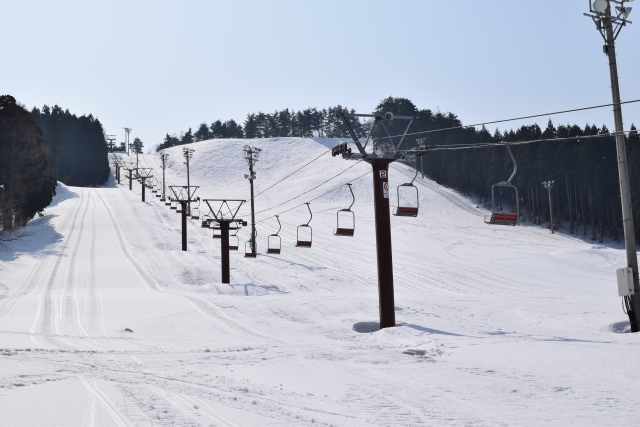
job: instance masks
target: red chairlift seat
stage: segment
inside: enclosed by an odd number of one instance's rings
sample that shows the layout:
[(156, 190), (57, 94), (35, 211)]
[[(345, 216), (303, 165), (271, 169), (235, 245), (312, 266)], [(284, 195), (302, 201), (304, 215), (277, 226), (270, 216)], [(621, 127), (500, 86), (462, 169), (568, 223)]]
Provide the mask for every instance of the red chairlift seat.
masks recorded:
[[(312, 228), (309, 224), (312, 219), (312, 213), (310, 209), (310, 203), (308, 202), (304, 204), (306, 204), (308, 208), (310, 214), (310, 218), (308, 222), (297, 227), (297, 239), (295, 245), (297, 247), (311, 248), (312, 244)], [(304, 233), (308, 228), (308, 237), (306, 236), (301, 237), (301, 230)]]
[(337, 226), (334, 232), (334, 235), (339, 236), (346, 236), (351, 237), (354, 235), (355, 227), (355, 215), (351, 209), (351, 208), (355, 202), (355, 197), (351, 188), (352, 183), (347, 183), (348, 187), (351, 192), (353, 198), (352, 203), (348, 208), (342, 209), (337, 212)]
[(256, 258), (257, 254), (256, 252), (252, 252), (251, 249), (251, 242), (249, 241), (248, 240), (245, 244), (245, 252), (244, 257), (252, 258)]
[(196, 207), (191, 209), (191, 219), (199, 220), (200, 217), (199, 212), (199, 208)]
[[(518, 224), (519, 212), (519, 195), (517, 187), (512, 184), (511, 181), (517, 172), (517, 164), (510, 148), (509, 143), (505, 145), (514, 164), (514, 169), (512, 174), (506, 182), (503, 181), (492, 185), (492, 199), (493, 211), (491, 215), (485, 216), (485, 223), (500, 225), (509, 225), (514, 226)], [(513, 189), (515, 193), (516, 211), (515, 213), (505, 212), (496, 212), (497, 205), (495, 198), (495, 187), (504, 187)]]
[(237, 251), (239, 247), (239, 239), (236, 234), (234, 234), (229, 236), (229, 250)]
[(500, 225), (510, 225), (514, 226), (517, 225), (517, 213), (493, 212), (492, 214), (485, 217), (485, 223)]
[(396, 209), (396, 211), (395, 215), (398, 216), (409, 216), (416, 217), (418, 213), (418, 208), (416, 207), (403, 207), (401, 206)]
[[(394, 213), (395, 216), (414, 217), (418, 216), (419, 204), (419, 195), (417, 187), (413, 183), (418, 175), (417, 161), (416, 163), (416, 172), (411, 182), (400, 184), (397, 188), (398, 205)], [(405, 203), (407, 198), (410, 198), (415, 201), (415, 206), (409, 205)]]
[(268, 240), (267, 251), (268, 254), (281, 254), (281, 239), (279, 235), (281, 228), (281, 224), (279, 220), (279, 215), (275, 215), (276, 218), (279, 224), (279, 228), (277, 232), (268, 236)]

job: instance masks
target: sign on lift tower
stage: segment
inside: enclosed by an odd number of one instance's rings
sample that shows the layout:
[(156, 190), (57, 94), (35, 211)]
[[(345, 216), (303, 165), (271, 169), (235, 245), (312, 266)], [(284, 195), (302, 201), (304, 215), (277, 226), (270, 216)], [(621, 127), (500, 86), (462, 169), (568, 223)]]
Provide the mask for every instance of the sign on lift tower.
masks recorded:
[[(346, 142), (332, 148), (332, 156), (342, 155), (342, 159), (353, 160), (362, 160), (372, 165), (373, 171), (374, 200), (378, 278), (380, 328), (395, 327), (394, 290), (389, 197), (388, 168), (390, 163), (409, 157), (427, 155), (427, 147), (408, 150), (400, 150), (407, 134), (414, 122), (419, 120), (419, 116), (394, 116), (391, 112), (383, 114), (350, 114), (340, 113), (336, 115), (344, 124), (357, 148), (358, 152), (354, 154)], [(388, 139), (393, 149), (391, 153), (384, 153), (374, 141), (372, 153), (365, 152), (368, 143), (373, 134), (376, 125), (381, 124), (386, 131), (383, 121), (410, 120), (397, 145), (394, 145), (392, 138), (387, 133)], [(358, 117), (374, 118), (374, 123), (363, 147), (348, 119)]]

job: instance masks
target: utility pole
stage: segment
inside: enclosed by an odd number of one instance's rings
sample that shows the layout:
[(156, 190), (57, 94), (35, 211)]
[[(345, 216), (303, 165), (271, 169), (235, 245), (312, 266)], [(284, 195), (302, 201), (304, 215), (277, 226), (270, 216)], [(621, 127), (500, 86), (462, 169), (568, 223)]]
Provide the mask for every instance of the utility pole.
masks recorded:
[[(185, 163), (187, 170), (187, 186), (189, 192), (190, 190), (190, 177), (189, 168), (190, 160), (193, 156), (194, 150), (189, 148), (183, 148), (183, 155), (185, 158)], [(190, 202), (188, 202), (187, 207), (187, 215), (191, 215), (190, 208)], [(187, 199), (189, 199), (190, 201), (191, 196), (189, 193)]]
[(125, 131), (125, 144), (127, 149), (127, 153), (128, 157), (130, 155), (129, 136), (130, 133), (132, 129), (130, 128), (125, 127), (123, 128)]
[(554, 181), (544, 181), (546, 182), (542, 182), (543, 186), (548, 190), (550, 209), (550, 222), (551, 234), (554, 234), (554, 228), (553, 209), (552, 190), (554, 183)]
[(256, 175), (254, 171), (254, 166), (259, 159), (259, 155), (262, 150), (253, 146), (245, 145), (243, 149), (245, 155), (245, 159), (249, 166), (249, 175), (245, 174), (244, 177), (249, 180), (250, 184), (251, 208), (251, 233), (250, 244), (252, 255), (257, 254), (256, 241), (255, 218), (254, 195), (254, 187), (253, 182), (256, 178)]
[[(633, 294), (627, 295), (621, 295), (625, 299), (632, 332), (638, 332), (640, 321), (640, 290), (637, 254), (632, 208), (626, 151), (626, 141), (623, 124), (615, 48), (615, 41), (622, 28), (632, 22), (627, 20), (632, 8), (624, 6), (630, 0), (594, 0), (589, 14), (584, 15), (591, 17), (605, 42), (603, 48), (604, 54), (608, 56), (615, 128), (615, 133), (622, 212), (622, 216), (627, 263), (627, 268), (632, 269), (633, 288)], [(612, 16), (611, 2), (618, 4), (615, 8), (617, 16)]]
[(105, 135), (107, 142), (107, 144), (109, 148), (109, 152), (112, 153), (113, 153), (113, 148), (115, 144), (116, 136), (114, 135)]
[(166, 199), (166, 195), (165, 190), (166, 192), (165, 180), (165, 176), (166, 162), (169, 156), (166, 152), (161, 155), (162, 167), (162, 196), (160, 200), (163, 203)]
[[(400, 159), (405, 159), (407, 155), (423, 156), (427, 154), (427, 147), (411, 150), (399, 150), (414, 121), (419, 120), (419, 116), (395, 116), (390, 112), (383, 114), (352, 114), (338, 113), (337, 118), (342, 120), (359, 152), (354, 154), (345, 142), (332, 148), (332, 156), (342, 155), (343, 159), (364, 161), (372, 165), (373, 173), (374, 207), (375, 217), (377, 261), (378, 271), (379, 315), (381, 329), (395, 326), (395, 313), (392, 250), (389, 197), (388, 168), (389, 164)], [(367, 153), (365, 150), (377, 124), (383, 125), (382, 120), (390, 121), (396, 119), (410, 121), (396, 147), (389, 137), (393, 151), (392, 155), (377, 151), (380, 144), (373, 143), (373, 153)], [(347, 118), (349, 117), (355, 118), (360, 117), (374, 118), (374, 123), (363, 147)]]

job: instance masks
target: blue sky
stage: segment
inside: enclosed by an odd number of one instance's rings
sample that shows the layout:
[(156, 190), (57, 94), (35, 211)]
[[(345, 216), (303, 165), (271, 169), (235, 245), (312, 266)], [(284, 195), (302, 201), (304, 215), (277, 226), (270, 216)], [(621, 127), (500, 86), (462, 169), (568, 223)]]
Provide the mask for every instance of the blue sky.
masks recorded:
[[(132, 137), (140, 137), (148, 148), (160, 143), (166, 133), (178, 133), (205, 121), (233, 118), (241, 123), (249, 112), (343, 105), (369, 113), (382, 98), (393, 96), (409, 98), (419, 107), (456, 113), (467, 124), (611, 102), (607, 60), (601, 49), (603, 42), (591, 20), (581, 15), (588, 9), (588, 0), (486, 1), (286, 1), (272, 1), (215, 1), (3, 2), (0, 92), (11, 94), (28, 107), (57, 104), (77, 114), (92, 113), (100, 119), (107, 132), (123, 140), (123, 126), (133, 127)], [(622, 100), (640, 99), (639, 22), (623, 29), (617, 44)], [(610, 108), (555, 117), (554, 123), (591, 123), (613, 125)], [(640, 123), (640, 104), (622, 107), (626, 126)], [(547, 118), (537, 119), (544, 126)]]

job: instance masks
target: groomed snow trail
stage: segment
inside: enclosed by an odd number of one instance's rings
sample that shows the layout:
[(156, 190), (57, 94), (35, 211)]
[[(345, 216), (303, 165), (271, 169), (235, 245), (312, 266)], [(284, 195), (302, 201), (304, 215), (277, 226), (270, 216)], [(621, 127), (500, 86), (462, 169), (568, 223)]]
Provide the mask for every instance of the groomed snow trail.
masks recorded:
[[(180, 251), (180, 217), (147, 189), (147, 201), (142, 203), (140, 183), (116, 185), (113, 177), (101, 188), (71, 188), (60, 184), (53, 205), (25, 228), (32, 234), (0, 253), (0, 421), (3, 426), (45, 425), (50, 426), (305, 426), (524, 426), (537, 425), (632, 426), (639, 414), (640, 369), (635, 366), (640, 355), (640, 335), (625, 333), (627, 323), (616, 294), (615, 268), (624, 264), (623, 247), (612, 242), (604, 245), (526, 225), (514, 227), (484, 225), (484, 210), (466, 198), (427, 179), (415, 180), (420, 192), (420, 215), (416, 218), (392, 217), (397, 327), (377, 332), (377, 283), (370, 167), (326, 155), (256, 198), (259, 257), (248, 260), (241, 255), (249, 230), (240, 230), (240, 251), (231, 255), (231, 285), (220, 284), (220, 243), (194, 219), (188, 222), (188, 252)], [(241, 154), (245, 140), (215, 140), (195, 143), (190, 180), (202, 198), (248, 198), (247, 168)], [(289, 138), (250, 141), (264, 150), (257, 166), (256, 195), (334, 145), (338, 140)], [(354, 183), (356, 230), (354, 238), (334, 236), (336, 211), (352, 203), (345, 182)], [(167, 185), (187, 185), (180, 146), (168, 150)], [(296, 225), (308, 222), (306, 207), (295, 207), (312, 199), (313, 248), (295, 248)], [(282, 213), (282, 255), (266, 255), (266, 236), (278, 229), (274, 214)], [(395, 163), (389, 172), (392, 188), (413, 178), (411, 168)], [(141, 167), (149, 167), (161, 178), (158, 156), (140, 155)], [(239, 215), (248, 220), (248, 204)], [(317, 186), (306, 195), (288, 200)]]

